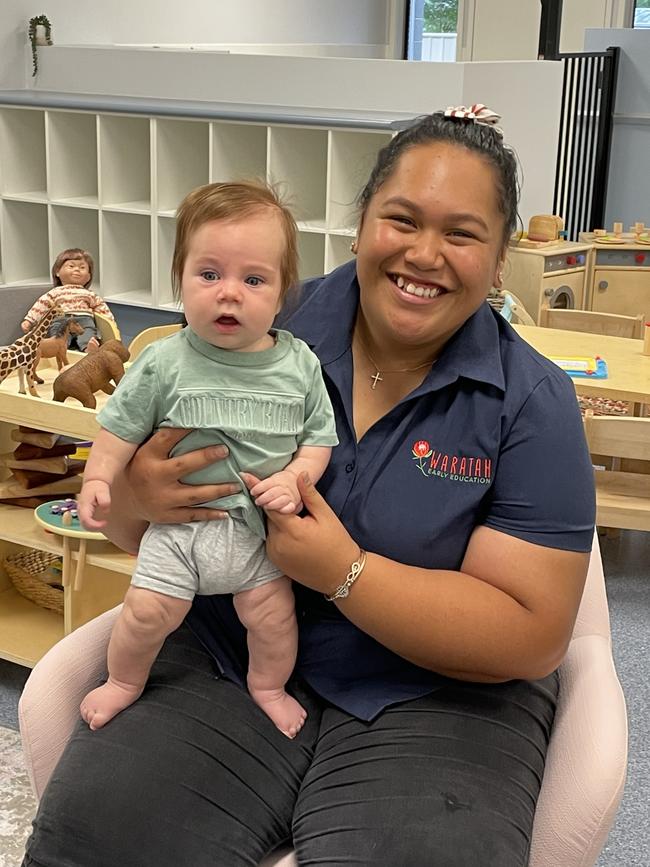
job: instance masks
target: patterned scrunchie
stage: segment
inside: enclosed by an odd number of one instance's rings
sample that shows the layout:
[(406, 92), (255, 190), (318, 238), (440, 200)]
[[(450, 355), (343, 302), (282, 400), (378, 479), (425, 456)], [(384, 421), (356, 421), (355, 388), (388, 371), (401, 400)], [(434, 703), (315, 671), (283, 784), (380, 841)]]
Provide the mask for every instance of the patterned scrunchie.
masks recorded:
[(482, 104), (474, 104), (468, 108), (465, 106), (449, 106), (444, 112), (444, 116), (448, 118), (491, 126), (502, 139), (503, 137), (503, 130), (497, 125), (502, 117)]

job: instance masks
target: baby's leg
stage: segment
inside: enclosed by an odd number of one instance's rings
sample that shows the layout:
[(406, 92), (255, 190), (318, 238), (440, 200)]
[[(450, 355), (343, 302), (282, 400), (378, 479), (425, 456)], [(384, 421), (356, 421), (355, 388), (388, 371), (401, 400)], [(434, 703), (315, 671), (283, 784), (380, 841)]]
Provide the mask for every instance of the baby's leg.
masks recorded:
[(262, 708), (281, 731), (292, 739), (299, 732), (306, 718), (306, 712), (298, 702), (286, 693), (284, 687), (293, 670), (296, 658), (298, 637), (294, 598), (289, 579), (283, 576), (257, 587), (234, 594), (234, 604), (239, 618), (248, 631), (249, 669), (247, 681), (251, 697)]
[(90, 692), (83, 700), (80, 707), (82, 717), (93, 731), (100, 728), (136, 700), (142, 692), (152, 665), (166, 637), (180, 625), (191, 605), (190, 601), (164, 595), (147, 589), (131, 586), (127, 592), (123, 608), (114, 626), (108, 649), (108, 679), (106, 683)]

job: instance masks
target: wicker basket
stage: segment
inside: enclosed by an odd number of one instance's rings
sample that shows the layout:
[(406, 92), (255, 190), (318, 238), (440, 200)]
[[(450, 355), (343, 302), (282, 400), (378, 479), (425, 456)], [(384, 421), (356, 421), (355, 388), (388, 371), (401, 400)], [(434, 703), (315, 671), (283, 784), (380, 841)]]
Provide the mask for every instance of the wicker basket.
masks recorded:
[(27, 599), (42, 607), (63, 613), (64, 603), (63, 588), (51, 585), (58, 583), (58, 577), (51, 567), (62, 559), (58, 555), (37, 550), (30, 550), (7, 556), (3, 562), (4, 567), (17, 591)]

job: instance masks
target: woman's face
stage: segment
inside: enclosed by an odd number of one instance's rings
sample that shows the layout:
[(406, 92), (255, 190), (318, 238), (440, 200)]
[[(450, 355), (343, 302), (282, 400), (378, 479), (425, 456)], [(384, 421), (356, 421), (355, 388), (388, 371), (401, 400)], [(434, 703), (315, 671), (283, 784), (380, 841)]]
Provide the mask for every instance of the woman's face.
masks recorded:
[(361, 309), (374, 340), (416, 347), (424, 345), (437, 352), (484, 301), (491, 287), (498, 284), (503, 251), (504, 218), (498, 207), (495, 175), (489, 164), (478, 155), (464, 148), (446, 143), (433, 143), (408, 149), (400, 158), (393, 172), (371, 199), (363, 216), (358, 238), (357, 272), (361, 290)]

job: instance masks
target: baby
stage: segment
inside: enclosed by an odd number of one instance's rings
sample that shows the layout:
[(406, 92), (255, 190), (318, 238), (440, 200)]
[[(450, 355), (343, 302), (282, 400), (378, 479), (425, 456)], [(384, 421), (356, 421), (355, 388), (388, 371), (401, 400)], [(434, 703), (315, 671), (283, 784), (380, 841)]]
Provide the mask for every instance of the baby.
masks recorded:
[[(175, 296), (182, 300), (187, 326), (179, 332), (147, 347), (137, 358), (98, 417), (101, 428), (87, 462), (79, 504), (80, 519), (88, 529), (100, 529), (111, 502), (111, 484), (150, 433), (162, 425), (193, 429), (181, 442), (183, 452), (209, 444), (226, 443), (230, 455), (207, 470), (187, 477), (186, 482), (240, 482), (241, 491), (216, 503), (229, 511), (229, 519), (178, 525), (150, 525), (141, 542), (135, 572), (108, 647), (108, 681), (84, 697), (80, 713), (92, 729), (98, 729), (141, 695), (153, 662), (167, 635), (181, 624), (195, 594), (234, 593), (234, 606), (247, 631), (250, 664), (246, 683), (254, 700), (286, 736), (294, 737), (303, 725), (307, 713), (285, 690), (297, 653), (297, 628), (291, 582), (265, 557), (263, 509), (291, 513), (301, 507), (296, 478), (305, 470), (315, 482), (324, 472), (337, 439), (333, 414), (317, 358), (301, 340), (271, 326), (290, 288), (298, 281), (296, 227), (291, 214), (270, 188), (256, 183), (208, 184), (191, 192), (179, 206), (172, 271)], [(248, 495), (241, 474), (248, 471), (260, 479)]]
[(69, 346), (75, 339), (79, 349), (84, 352), (99, 345), (99, 336), (94, 317), (94, 313), (100, 313), (114, 321), (113, 314), (104, 300), (89, 288), (93, 278), (94, 264), (90, 253), (79, 248), (72, 248), (62, 251), (57, 257), (52, 268), (53, 288), (39, 297), (29, 310), (21, 324), (22, 331), (27, 333), (54, 303), (63, 310), (65, 315), (54, 320), (50, 326), (47, 337), (54, 336), (61, 322), (74, 317), (83, 328), (83, 333), (71, 335), (69, 339)]

